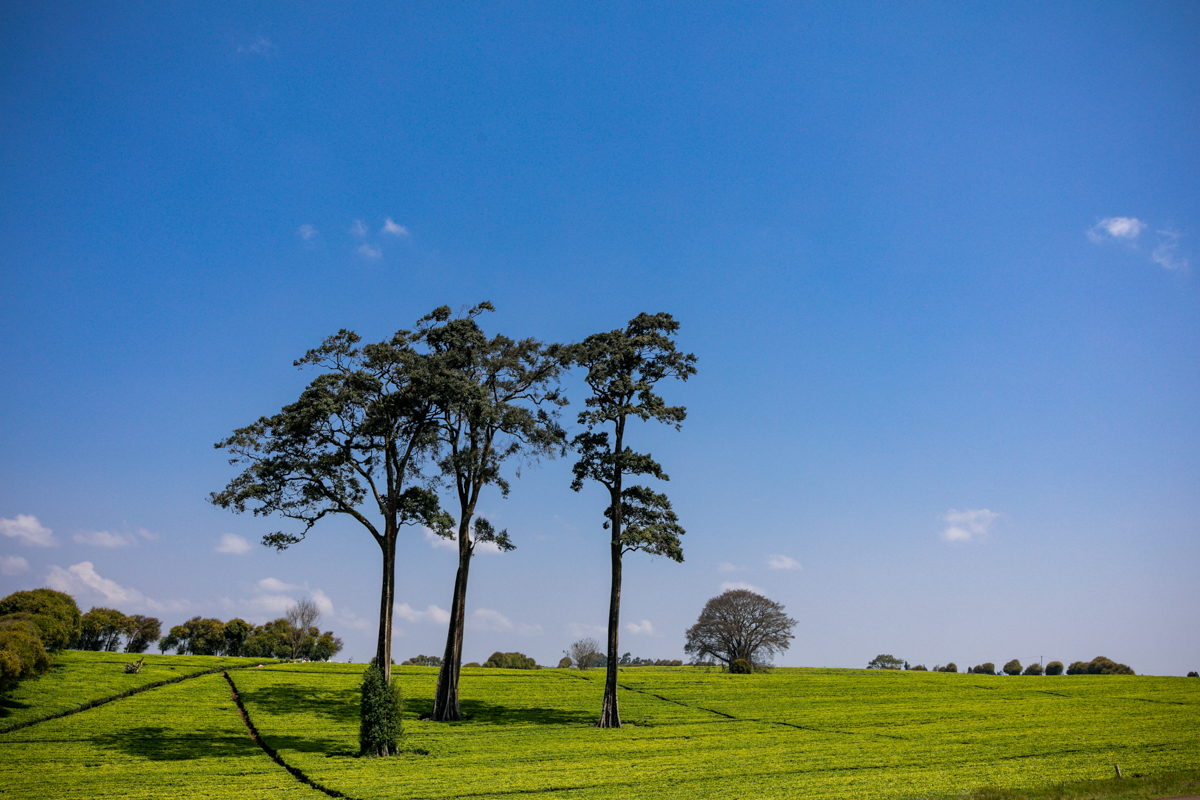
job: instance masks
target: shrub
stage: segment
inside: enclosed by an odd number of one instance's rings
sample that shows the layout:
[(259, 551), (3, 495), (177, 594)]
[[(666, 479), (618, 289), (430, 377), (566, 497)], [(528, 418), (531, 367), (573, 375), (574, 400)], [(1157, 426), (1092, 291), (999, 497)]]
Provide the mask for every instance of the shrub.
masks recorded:
[(749, 674), (752, 672), (752, 668), (749, 662), (745, 659), (739, 658), (740, 659), (735, 659), (728, 665), (728, 671), (733, 674)]
[(975, 674), (994, 675), (996, 674), (994, 664), (990, 662), (986, 662), (981, 665), (977, 665), (969, 670), (969, 673)]
[(1136, 674), (1129, 666), (1115, 662), (1103, 656), (1099, 656), (1088, 662), (1074, 661), (1067, 670), (1068, 675), (1086, 674), (1093, 675), (1132, 675)]
[(1022, 667), (1018, 659), (1013, 659), (1006, 663), (1002, 668), (1003, 672), (1007, 675), (1013, 676), (1021, 674), (1022, 670)]
[(1045, 675), (1050, 676), (1059, 676), (1063, 674), (1064, 668), (1063, 664), (1058, 661), (1052, 661), (1047, 664), (1045, 668)]
[(57, 624), (37, 623), (42, 634), (41, 640), (45, 650), (58, 650), (68, 648), (79, 635), (81, 614), (73, 598), (68, 594), (45, 588), (28, 591), (22, 591), (11, 594), (0, 601), (0, 616), (23, 612), (56, 620)]
[(1038, 663), (1032, 663), (1024, 670), (1023, 675), (1028, 675), (1041, 676), (1043, 673), (1043, 667)]
[(910, 667), (910, 671), (928, 671), (924, 665), (918, 664), (918, 665)]
[(1187, 677), (1196, 677), (1200, 678), (1200, 674), (1195, 671), (1190, 671), (1187, 675)]
[(481, 665), (477, 662), (469, 662), (462, 665), (463, 668), (479, 668)]
[(572, 660), (569, 656), (565, 656), (558, 662), (558, 668), (563, 669), (572, 667)]
[(935, 667), (934, 671), (940, 672), (951, 673), (957, 673), (958, 670), (956, 665), (953, 661), (943, 666)]
[(513, 669), (535, 669), (537, 666), (535, 660), (518, 652), (502, 653), (498, 651), (491, 655), (483, 665), (485, 667)]
[(403, 702), (397, 684), (385, 685), (381, 670), (373, 661), (363, 674), (361, 693), (360, 755), (385, 757), (398, 753), (398, 745), (402, 732), (402, 720)]
[(7, 691), (16, 686), (18, 681), (35, 675), (43, 674), (49, 670), (51, 661), (44, 648), (36, 627), (31, 621), (12, 621), (0, 631), (0, 692)]

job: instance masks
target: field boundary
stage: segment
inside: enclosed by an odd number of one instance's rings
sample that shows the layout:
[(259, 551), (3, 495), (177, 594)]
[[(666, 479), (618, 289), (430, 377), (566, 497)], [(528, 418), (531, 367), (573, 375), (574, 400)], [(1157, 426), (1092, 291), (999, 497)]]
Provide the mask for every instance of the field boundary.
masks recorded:
[(23, 729), (38, 724), (59, 719), (148, 691), (188, 680), (215, 674), (230, 669), (244, 669), (253, 666), (248, 664), (229, 667), (217, 667), (202, 671), (146, 684), (115, 695), (88, 701), (76, 707), (35, 719), (15, 724), (9, 727), (0, 729), (0, 735)]
[(315, 781), (298, 768), (286, 763), (277, 752), (265, 742), (254, 725), (241, 699), (237, 688), (227, 670), (223, 672), (223, 676), (230, 686), (231, 694), (243, 722), (252, 741), (275, 763), (287, 771), (300, 782), (309, 786), (331, 797), (352, 800), (356, 800), (338, 791), (327, 787)]

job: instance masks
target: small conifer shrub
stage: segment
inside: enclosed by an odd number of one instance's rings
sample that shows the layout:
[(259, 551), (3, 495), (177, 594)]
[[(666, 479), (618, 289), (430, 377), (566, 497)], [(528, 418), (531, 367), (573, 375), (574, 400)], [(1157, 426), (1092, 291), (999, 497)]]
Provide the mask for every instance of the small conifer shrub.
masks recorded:
[(399, 689), (395, 684), (385, 685), (381, 670), (373, 663), (364, 671), (361, 695), (360, 755), (388, 757), (397, 753), (399, 740), (402, 733), (402, 715), (403, 704)]

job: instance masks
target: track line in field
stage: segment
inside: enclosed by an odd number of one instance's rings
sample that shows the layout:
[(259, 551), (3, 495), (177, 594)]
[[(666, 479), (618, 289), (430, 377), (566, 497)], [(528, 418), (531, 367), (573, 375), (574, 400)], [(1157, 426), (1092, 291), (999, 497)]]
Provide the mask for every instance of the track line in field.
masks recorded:
[(248, 664), (229, 667), (216, 667), (211, 669), (150, 683), (112, 696), (92, 700), (73, 708), (69, 709), (44, 717), (19, 723), (7, 728), (0, 729), (0, 735), (23, 729), (38, 724), (59, 719), (104, 705), (111, 702), (128, 698), (144, 692), (179, 683), (183, 681), (215, 674), (230, 669), (243, 669), (252, 666)]
[(312, 779), (301, 770), (285, 762), (279, 754), (264, 741), (251, 720), (248, 712), (245, 708), (237, 688), (229, 674), (226, 670), (223, 675), (230, 687), (231, 694), (242, 720), (252, 741), (275, 763), (283, 768), (299, 781), (331, 797), (351, 800), (355, 799), (336, 790), (328, 788)]

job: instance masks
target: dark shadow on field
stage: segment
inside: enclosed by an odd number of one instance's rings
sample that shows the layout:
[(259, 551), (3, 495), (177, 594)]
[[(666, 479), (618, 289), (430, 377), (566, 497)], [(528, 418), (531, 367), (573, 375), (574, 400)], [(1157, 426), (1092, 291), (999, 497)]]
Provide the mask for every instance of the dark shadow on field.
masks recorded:
[(479, 700), (460, 700), (460, 708), (468, 723), (483, 723), (496, 725), (523, 724), (567, 725), (594, 724), (598, 717), (597, 713), (590, 711), (537, 707), (510, 707)]
[(155, 761), (178, 761), (202, 758), (254, 756), (262, 752), (248, 736), (216, 735), (209, 733), (181, 734), (162, 727), (142, 726), (121, 731), (96, 735), (89, 740), (97, 746), (129, 756)]
[(286, 685), (273, 684), (269, 686), (246, 690), (239, 690), (239, 695), (256, 724), (262, 715), (316, 714), (335, 722), (359, 725), (359, 697), (357, 691), (313, 691), (309, 688), (290, 687)]
[(0, 696), (0, 720), (12, 715), (14, 711), (28, 709), (33, 705), (5, 697)]

